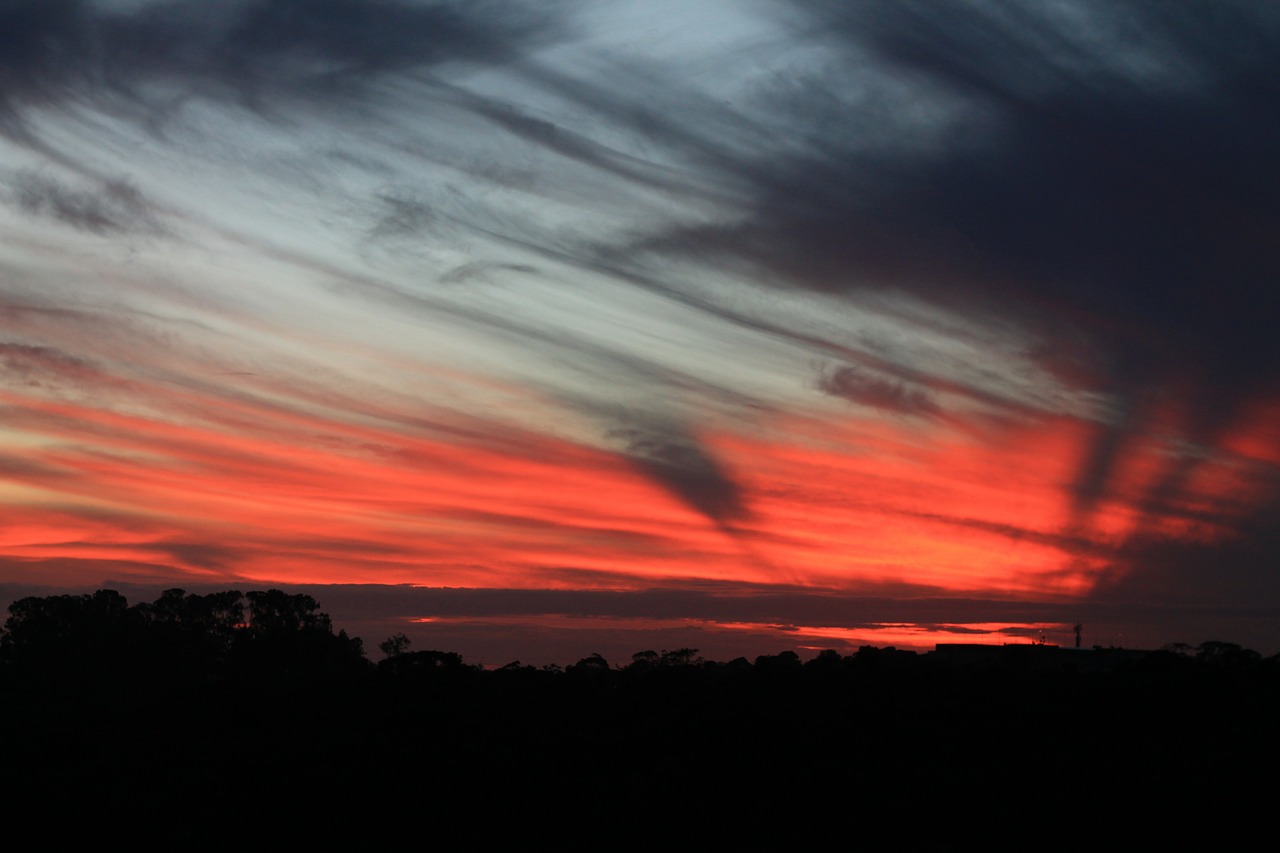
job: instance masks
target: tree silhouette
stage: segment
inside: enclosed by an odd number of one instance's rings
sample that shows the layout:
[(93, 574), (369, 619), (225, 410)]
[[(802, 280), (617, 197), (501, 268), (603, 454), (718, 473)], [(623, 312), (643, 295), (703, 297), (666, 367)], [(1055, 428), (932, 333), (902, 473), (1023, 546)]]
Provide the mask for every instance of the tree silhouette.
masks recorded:
[(1257, 652), (1234, 643), (1218, 641), (1206, 641), (1197, 646), (1196, 659), (1210, 665), (1228, 668), (1246, 668), (1258, 663), (1261, 659), (1261, 655)]
[(658, 665), (660, 659), (658, 653), (653, 650), (646, 650), (637, 652), (632, 655), (632, 662), (627, 669), (638, 670), (644, 670), (652, 667)]
[(698, 648), (680, 648), (673, 650), (663, 650), (659, 663), (663, 666), (674, 667), (699, 666), (703, 661), (698, 655)]
[(264, 636), (312, 631), (331, 632), (332, 628), (329, 615), (319, 611), (319, 604), (313, 597), (303, 594), (288, 594), (278, 589), (271, 589), (266, 591), (252, 591), (247, 594), (250, 614), (249, 627), (255, 635)]
[(27, 597), (10, 604), (3, 642), (5, 658), (26, 667), (41, 667), (49, 673), (78, 670), (91, 675), (115, 671), (125, 664), (140, 640), (143, 621), (140, 614), (128, 607), (127, 600), (115, 590), (100, 590), (92, 594)]
[(598, 653), (593, 653), (587, 657), (582, 659), (566, 668), (566, 673), (576, 675), (590, 675), (610, 672), (610, 667), (606, 659)]
[(406, 653), (411, 643), (410, 639), (402, 633), (397, 632), (390, 637), (379, 644), (379, 649), (388, 657), (393, 657)]

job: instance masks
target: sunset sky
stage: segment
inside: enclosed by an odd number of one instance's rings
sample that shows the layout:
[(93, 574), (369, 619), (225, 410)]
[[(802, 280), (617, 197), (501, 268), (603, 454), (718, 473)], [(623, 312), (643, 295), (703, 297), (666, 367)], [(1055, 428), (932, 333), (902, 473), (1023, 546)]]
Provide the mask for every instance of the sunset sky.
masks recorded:
[(445, 2), (402, 0), (9, 0), (0, 6), (0, 598), (112, 586), (141, 601), (165, 589), (302, 588), (370, 647), (393, 631), (485, 664), (561, 661), (692, 645), (711, 658), (874, 645), (927, 649), (937, 642), (1073, 642), (1140, 647), (1218, 639), (1280, 653), (1280, 6), (1255, 2), (789, 2), (785, 0)]

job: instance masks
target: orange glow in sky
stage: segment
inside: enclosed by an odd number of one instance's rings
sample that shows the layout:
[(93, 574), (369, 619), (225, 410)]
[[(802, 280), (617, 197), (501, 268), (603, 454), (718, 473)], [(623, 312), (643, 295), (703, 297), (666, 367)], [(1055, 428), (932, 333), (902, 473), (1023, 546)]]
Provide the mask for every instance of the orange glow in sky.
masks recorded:
[[(78, 560), (167, 567), (174, 577), (218, 575), (279, 583), (387, 582), (445, 586), (557, 587), (582, 583), (625, 588), (698, 578), (845, 590), (873, 584), (909, 583), (951, 594), (1079, 596), (1089, 590), (1097, 554), (1148, 524), (1178, 535), (1213, 535), (1211, 527), (1146, 516), (1141, 506), (1144, 490), (1161, 473), (1161, 445), (1131, 447), (1107, 496), (1082, 520), (1075, 519), (1069, 485), (1094, 429), (1074, 419), (1045, 419), (966, 430), (847, 418), (819, 433), (814, 424), (778, 423), (740, 433), (723, 430), (698, 436), (742, 487), (743, 516), (716, 522), (605, 448), (513, 430), (473, 443), (245, 406), (241, 429), (34, 399), (10, 391), (0, 396), (14, 427), (33, 429), (23, 467), (9, 477), (29, 490), (10, 503), (2, 539), (9, 557), (22, 561)], [(1193, 472), (1184, 501), (1214, 502), (1243, 489), (1231, 464), (1201, 464)]]

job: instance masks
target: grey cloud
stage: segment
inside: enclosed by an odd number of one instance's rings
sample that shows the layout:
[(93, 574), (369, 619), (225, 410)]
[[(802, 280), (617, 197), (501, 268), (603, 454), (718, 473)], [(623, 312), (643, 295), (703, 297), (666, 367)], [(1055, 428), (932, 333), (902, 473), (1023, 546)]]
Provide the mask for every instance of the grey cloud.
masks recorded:
[[(510, 133), (536, 146), (544, 148), (579, 164), (605, 172), (634, 184), (681, 194), (706, 194), (690, 184), (687, 177), (597, 142), (588, 136), (538, 117), (528, 115), (509, 104), (453, 88), (450, 93), (453, 100)], [(603, 105), (596, 101), (593, 106), (600, 109)]]
[(0, 382), (37, 386), (47, 383), (62, 384), (69, 381), (99, 376), (99, 372), (84, 360), (52, 347), (10, 342), (0, 342)]
[(377, 198), (378, 214), (376, 221), (370, 232), (370, 236), (375, 239), (419, 237), (430, 228), (436, 217), (428, 205), (420, 200), (396, 194), (383, 194)]
[[(73, 482), (76, 478), (75, 471), (60, 468), (24, 457), (6, 453), (0, 453), (0, 477), (12, 481), (44, 484), (61, 482), (66, 483)], [(0, 418), (4, 413), (4, 409), (0, 407)]]
[[(755, 623), (804, 627), (872, 628), (892, 624), (921, 625), (962, 632), (982, 623), (1086, 623), (1086, 637), (1092, 624), (1121, 623), (1130, 615), (1135, 624), (1156, 623), (1189, 615), (1220, 615), (1226, 612), (1218, 603), (1195, 607), (1151, 605), (1135, 609), (1132, 602), (1032, 602), (990, 598), (940, 596), (931, 587), (903, 588), (841, 592), (763, 585), (697, 582), (686, 588), (678, 586), (630, 590), (589, 590), (435, 588), (403, 585), (309, 585), (290, 588), (315, 596), (329, 612), (355, 620), (379, 618), (476, 618), (555, 614), (629, 619), (696, 620), (711, 623)], [(115, 585), (131, 599), (155, 598), (146, 583)], [(244, 581), (226, 580), (221, 587), (187, 577), (188, 590), (203, 593)], [(1275, 612), (1274, 606), (1252, 609), (1258, 617)], [(20, 598), (16, 583), (0, 588)]]
[(77, 188), (37, 173), (23, 171), (11, 181), (10, 201), (19, 209), (28, 214), (53, 219), (77, 229), (101, 235), (125, 233), (159, 234), (163, 231), (142, 193), (126, 180), (105, 181), (99, 187)]
[[(1185, 440), (1210, 445), (1238, 420), (1245, 404), (1280, 379), (1280, 339), (1272, 328), (1280, 310), (1280, 248), (1272, 236), (1280, 212), (1280, 12), (1270, 6), (1241, 2), (1114, 4), (1084, 1), (1063, 5), (991, 3), (783, 4), (805, 39), (818, 38), (831, 59), (814, 72), (793, 71), (785, 105), (767, 103), (790, 145), (735, 146), (725, 139), (724, 155), (704, 162), (749, 195), (745, 214), (734, 221), (668, 229), (630, 247), (657, 257), (675, 255), (753, 270), (759, 279), (823, 290), (851, 291), (869, 287), (899, 287), (956, 310), (1011, 314), (1047, 339), (1084, 330), (1097, 357), (1102, 393), (1112, 396), (1125, 416), (1101, 425), (1074, 484), (1080, 524), (1114, 487), (1118, 459), (1130, 441), (1171, 425)], [(1143, 502), (1152, 510), (1168, 504), (1184, 489), (1199, 461), (1183, 456), (1169, 461)], [(1178, 424), (1156, 424), (1161, 395), (1179, 395), (1186, 406)], [(899, 98), (859, 99), (869, 78), (899, 83)], [(851, 396), (894, 401), (889, 389), (853, 380)]]
[(1273, 485), (1269, 497), (1249, 513), (1230, 520), (1213, 535), (1194, 542), (1176, 542), (1155, 534), (1140, 535), (1125, 543), (1113, 567), (1092, 592), (1085, 609), (1103, 608), (1113, 612), (1130, 611), (1134, 623), (1149, 621), (1164, 624), (1169, 638), (1195, 642), (1206, 639), (1229, 639), (1269, 654), (1276, 652), (1274, 626), (1280, 618), (1280, 574), (1277, 570), (1277, 556), (1280, 552), (1280, 490)]
[(626, 458), (640, 471), (712, 521), (723, 527), (749, 516), (749, 512), (740, 487), (706, 447), (685, 429), (668, 424), (625, 427), (611, 431), (611, 437), (624, 441)]
[[(439, 298), (428, 290), (399, 287), (365, 276), (355, 275), (290, 254), (289, 259), (342, 281), (341, 288), (390, 305), (436, 317), (445, 316), (478, 331), (518, 340), (539, 355), (574, 373), (599, 376), (615, 386), (621, 383), (638, 389), (667, 391), (676, 388), (720, 401), (764, 411), (764, 403), (725, 385), (708, 381), (691, 372), (675, 368), (658, 359), (631, 353), (587, 338), (566, 328), (555, 329), (529, 320), (514, 312), (496, 311)], [(735, 322), (750, 324), (749, 320), (693, 300), (686, 302), (676, 293), (655, 282), (631, 276), (614, 268), (587, 264), (598, 271), (623, 278), (643, 288)], [(616, 408), (597, 399), (547, 389), (560, 400), (609, 422), (616, 421)], [(524, 264), (491, 264), (479, 260), (481, 270), (502, 269), (527, 273), (534, 268)], [(580, 260), (547, 250), (537, 254), (558, 263), (575, 263)], [(446, 285), (460, 280), (453, 274), (477, 270), (475, 264), (445, 273), (440, 282)], [(519, 247), (534, 248), (532, 244)]]
[(924, 627), (935, 631), (972, 636), (981, 636), (992, 632), (989, 630), (969, 627), (958, 625), (925, 625)]
[[(894, 623), (953, 624), (971, 622), (1013, 622), (1062, 621), (1062, 608), (1075, 605), (941, 597), (930, 586), (877, 591), (874, 587), (858, 593), (823, 592), (809, 588), (696, 581), (687, 585), (631, 590), (463, 589), (370, 585), (310, 586), (305, 589), (324, 603), (341, 596), (343, 609), (354, 615), (389, 613), (420, 617), (487, 617), (552, 614), (624, 618), (693, 619), (714, 622), (753, 622), (782, 625), (858, 628)], [(897, 597), (914, 591), (916, 598)]]
[(439, 281), (443, 284), (456, 284), (474, 280), (487, 281), (489, 273), (499, 271), (515, 272), (525, 274), (538, 274), (538, 267), (526, 264), (517, 264), (476, 262), (457, 266), (440, 276)]
[(449, 62), (503, 63), (518, 57), (524, 45), (547, 31), (551, 15), (536, 16), (510, 4), (397, 0), (230, 0), (213, 4), (198, 0), (169, 0), (121, 6), (102, 0), (13, 0), (0, 9), (0, 114), (12, 124), (25, 106), (58, 104), (85, 94), (112, 94), (145, 103), (149, 84), (170, 86), (185, 94), (232, 99), (256, 109), (267, 109), (272, 97), (354, 94), (385, 73), (421, 70)]
[(37, 98), (41, 92), (49, 92), (66, 74), (66, 68), (82, 62), (80, 23), (82, 4), (79, 0), (15, 0), (0, 9), (0, 115), (9, 120), (17, 102)]
[(940, 523), (989, 533), (1006, 538), (1013, 542), (1029, 542), (1057, 549), (1067, 554), (1077, 556), (1100, 556), (1110, 558), (1116, 557), (1116, 549), (1112, 546), (1098, 543), (1085, 536), (1043, 532), (1014, 524), (934, 513), (904, 511), (900, 514)]
[(223, 544), (202, 542), (168, 541), (156, 543), (156, 548), (170, 555), (172, 559), (184, 566), (193, 566), (203, 570), (222, 571), (233, 569), (237, 562), (244, 559), (246, 549), (229, 547)]
[(1265, 490), (1266, 498), (1247, 513), (1207, 519), (1215, 523), (1213, 532), (1193, 542), (1173, 542), (1154, 534), (1135, 537), (1120, 549), (1115, 568), (1098, 586), (1093, 595), (1099, 601), (1167, 606), (1191, 600), (1199, 605), (1246, 609), (1264, 602), (1280, 603), (1280, 573), (1277, 569), (1277, 556), (1280, 552), (1280, 475), (1270, 470), (1257, 485)]
[(920, 388), (909, 386), (905, 383), (872, 375), (858, 368), (850, 366), (843, 366), (819, 373), (818, 388), (826, 393), (861, 405), (865, 405), (901, 414), (924, 416), (933, 416), (941, 413), (941, 408), (933, 397)]

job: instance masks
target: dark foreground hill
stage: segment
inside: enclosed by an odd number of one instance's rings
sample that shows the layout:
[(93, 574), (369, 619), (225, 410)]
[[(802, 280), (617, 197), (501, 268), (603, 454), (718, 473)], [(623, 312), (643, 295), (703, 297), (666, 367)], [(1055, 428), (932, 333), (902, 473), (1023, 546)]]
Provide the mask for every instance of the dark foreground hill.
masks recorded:
[(252, 827), (323, 835), (342, 827), (368, 838), (411, 831), (421, 840), (462, 839), (469, 848), (495, 842), (612, 849), (624, 840), (669, 848), (827, 844), (891, 837), (909, 849), (1022, 845), (1032, 835), (1053, 850), (1103, 831), (1174, 837), (1189, 826), (1211, 826), (1223, 840), (1257, 817), (1248, 804), (1274, 787), (1280, 714), (1280, 677), (1275, 662), (1226, 643), (1204, 644), (1198, 654), (1032, 649), (923, 655), (867, 647), (850, 657), (827, 651), (807, 663), (792, 653), (711, 663), (690, 649), (639, 653), (620, 668), (594, 655), (566, 668), (475, 669), (450, 652), (411, 652), (394, 637), (382, 646), (392, 655), (374, 666), (358, 641), (335, 632), (313, 599), (276, 592), (195, 596), (172, 590), (152, 604), (129, 606), (117, 594), (16, 601), (6, 626), (0, 662), (0, 722), (8, 734), (0, 776), (10, 813), (55, 803), (68, 814), (182, 824), (203, 847)]

